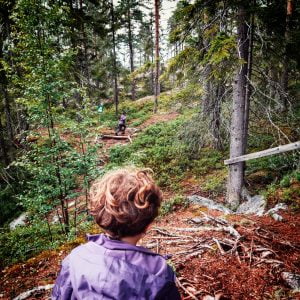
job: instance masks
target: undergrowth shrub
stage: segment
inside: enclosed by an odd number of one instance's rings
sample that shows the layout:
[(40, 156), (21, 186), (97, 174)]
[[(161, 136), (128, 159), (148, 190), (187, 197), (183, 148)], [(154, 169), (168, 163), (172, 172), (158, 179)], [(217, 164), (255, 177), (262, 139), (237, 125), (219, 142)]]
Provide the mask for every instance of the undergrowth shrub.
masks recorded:
[(133, 140), (133, 143), (125, 146), (116, 146), (110, 149), (110, 163), (106, 168), (111, 168), (112, 166), (133, 165), (140, 167), (147, 167), (152, 168), (158, 178), (157, 179), (160, 186), (173, 186), (181, 178), (184, 171), (185, 165), (181, 165), (178, 163), (181, 159), (178, 148), (181, 145), (174, 145), (174, 138), (179, 128), (182, 123), (182, 119), (178, 119), (170, 122), (160, 123), (150, 126), (146, 130)]
[(186, 144), (188, 153), (192, 156), (197, 156), (203, 147), (213, 147), (217, 149), (226, 149), (229, 141), (229, 125), (230, 115), (228, 111), (229, 109), (228, 105), (224, 102), (222, 110), (222, 114), (219, 119), (220, 125), (220, 129), (218, 134), (219, 140), (216, 139), (213, 134), (211, 118), (204, 118), (199, 111), (193, 113), (191, 117), (185, 121), (181, 129), (178, 134), (178, 138)]
[[(13, 230), (10, 231), (5, 228), (0, 229), (2, 230), (0, 237), (0, 269), (11, 264), (22, 262), (36, 255), (45, 250), (57, 249), (60, 245), (74, 241), (80, 236), (90, 231), (91, 227), (94, 222), (86, 221), (82, 221), (77, 227), (76, 233), (71, 231), (68, 236), (62, 234), (60, 224), (51, 224), (51, 234), (47, 222), (38, 221), (24, 226), (18, 226)], [(78, 216), (79, 220), (82, 217)]]
[(18, 205), (18, 200), (16, 196), (16, 188), (19, 188), (18, 187), (15, 183), (14, 185), (0, 184), (0, 226), (3, 226), (4, 223), (10, 221), (16, 217), (16, 216), (22, 212), (20, 205)]
[(203, 90), (199, 84), (188, 84), (187, 86), (179, 90), (175, 89), (161, 94), (159, 100), (159, 109), (168, 111), (170, 110), (174, 110), (174, 107), (176, 107), (176, 104), (181, 104), (181, 106), (177, 108), (181, 112), (182, 112), (187, 108), (194, 108), (194, 107), (199, 105), (199, 100), (203, 94)]
[(42, 222), (39, 222), (28, 226), (20, 226), (16, 227), (13, 231), (9, 231), (1, 233), (0, 238), (0, 251), (1, 263), (0, 267), (26, 260), (27, 259), (37, 254), (43, 250), (53, 249), (62, 243), (66, 240), (65, 236), (61, 235), (59, 226), (52, 226), (52, 238), (53, 242), (51, 241), (47, 224)]
[(186, 200), (184, 196), (180, 195), (175, 195), (174, 197), (167, 201), (163, 201), (160, 210), (160, 216), (164, 216), (172, 212), (181, 207), (186, 207), (188, 206), (188, 202)]
[[(246, 173), (247, 175), (256, 172), (260, 170), (266, 170), (267, 172), (272, 174), (275, 181), (281, 180), (281, 178), (292, 170), (296, 170), (299, 169), (300, 163), (300, 154), (296, 152), (294, 152), (277, 155), (261, 158), (247, 162), (247, 166)], [(293, 171), (291, 172), (297, 172), (294, 174), (299, 174), (299, 171)]]
[(167, 122), (158, 123), (149, 127), (133, 140), (132, 144), (124, 145), (118, 145), (110, 149), (110, 163), (105, 167), (109, 169), (127, 165), (133, 165), (139, 167), (146, 167), (151, 168), (154, 172), (159, 186), (177, 191), (180, 187), (180, 183), (188, 173), (196, 174), (200, 176), (204, 175), (212, 169), (221, 169), (226, 167), (222, 164), (223, 154), (210, 148), (203, 148), (196, 156), (190, 157), (187, 145), (178, 139), (178, 132), (185, 121), (185, 117), (181, 117), (177, 119)]
[[(134, 127), (138, 126), (148, 119), (151, 115), (153, 111), (153, 103), (150, 101), (136, 101), (134, 102), (127, 100), (120, 103), (119, 108), (119, 115), (124, 110), (127, 115), (127, 123)], [(117, 126), (117, 121), (119, 116), (115, 115), (115, 107), (111, 104), (106, 104), (102, 113), (98, 117), (100, 126), (107, 127), (113, 129)]]
[(227, 177), (227, 170), (225, 169), (218, 172), (213, 172), (213, 174), (206, 176), (205, 181), (205, 182), (201, 187), (203, 191), (209, 192), (211, 196), (215, 196), (224, 192), (225, 188), (226, 181)]

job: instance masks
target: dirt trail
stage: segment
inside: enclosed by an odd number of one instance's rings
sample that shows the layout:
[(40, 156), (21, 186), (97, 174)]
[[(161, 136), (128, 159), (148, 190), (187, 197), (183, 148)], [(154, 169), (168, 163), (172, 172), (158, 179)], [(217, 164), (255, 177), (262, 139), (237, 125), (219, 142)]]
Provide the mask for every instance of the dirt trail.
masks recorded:
[(164, 122), (172, 120), (178, 117), (179, 114), (175, 112), (171, 113), (164, 113), (152, 115), (151, 118), (150, 118), (140, 125), (139, 128), (143, 129), (151, 125), (155, 124), (159, 122)]
[[(174, 207), (174, 212), (155, 221), (151, 229), (143, 240), (141, 244), (163, 255), (168, 254), (173, 255), (170, 263), (176, 270), (183, 299), (201, 299), (205, 296), (209, 295), (217, 299), (300, 299), (300, 293), (292, 293), (283, 280), (281, 275), (283, 271), (300, 274), (300, 214), (284, 213), (284, 222), (276, 222), (271, 217), (237, 216), (238, 215), (224, 216), (220, 212), (204, 209), (197, 206), (191, 205), (185, 208)], [(61, 261), (73, 248), (85, 241), (84, 237), (79, 237), (75, 242), (66, 244), (56, 251), (44, 251), (39, 255), (23, 263), (10, 266), (3, 270), (0, 280), (0, 299), (12, 299), (23, 292), (38, 286), (54, 283), (60, 268)], [(178, 114), (172, 113), (153, 116), (141, 125), (139, 129), (143, 129), (152, 124), (176, 118)], [(25, 299), (48, 299), (50, 292), (41, 291)], [(104, 147), (106, 151), (113, 145), (127, 143), (126, 141), (106, 140)], [(198, 187), (188, 186), (187, 191), (197, 191)]]

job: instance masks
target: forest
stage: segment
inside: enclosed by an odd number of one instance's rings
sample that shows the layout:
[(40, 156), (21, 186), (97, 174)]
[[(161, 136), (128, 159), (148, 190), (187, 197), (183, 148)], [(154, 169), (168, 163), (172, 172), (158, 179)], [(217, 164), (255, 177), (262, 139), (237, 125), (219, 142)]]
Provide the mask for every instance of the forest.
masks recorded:
[[(0, 0), (0, 271), (0, 299), (48, 299), (63, 258), (75, 247), (85, 242), (86, 234), (100, 232), (89, 212), (89, 191), (94, 180), (111, 170), (128, 166), (152, 169), (158, 186), (162, 189), (164, 198), (157, 221), (141, 242), (143, 246), (163, 255), (172, 254), (168, 262), (176, 273), (176, 284), (183, 299), (300, 299), (300, 29), (300, 3), (296, 0), (8, 0)], [(126, 114), (126, 132), (117, 132), (120, 114)]]

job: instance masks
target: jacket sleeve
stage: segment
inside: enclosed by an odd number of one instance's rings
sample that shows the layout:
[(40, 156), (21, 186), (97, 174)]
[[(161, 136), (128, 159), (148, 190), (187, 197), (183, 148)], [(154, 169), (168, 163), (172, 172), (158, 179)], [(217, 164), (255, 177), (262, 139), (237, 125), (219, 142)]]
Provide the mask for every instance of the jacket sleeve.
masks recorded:
[(170, 266), (168, 264), (167, 267), (167, 273), (168, 273), (167, 277), (168, 279), (162, 288), (158, 293), (155, 298), (155, 300), (180, 300), (181, 298), (177, 287), (175, 283), (176, 277), (174, 272)]
[(66, 300), (71, 299), (71, 298), (73, 291), (70, 276), (69, 257), (67, 257), (63, 260), (61, 269), (59, 275), (56, 280), (55, 285), (52, 291), (51, 299), (54, 300)]
[(155, 300), (180, 300), (181, 298), (181, 297), (174, 281), (168, 281), (155, 297)]

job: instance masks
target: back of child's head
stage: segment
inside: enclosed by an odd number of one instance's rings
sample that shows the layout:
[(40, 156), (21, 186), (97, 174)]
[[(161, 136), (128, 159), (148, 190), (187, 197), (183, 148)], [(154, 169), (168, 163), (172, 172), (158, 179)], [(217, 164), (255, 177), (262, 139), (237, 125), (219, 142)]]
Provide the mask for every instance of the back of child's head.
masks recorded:
[(120, 238), (128, 236), (134, 236), (144, 232), (147, 227), (157, 217), (162, 198), (162, 194), (160, 190), (153, 180), (149, 170), (121, 169), (109, 173), (95, 182), (92, 187), (90, 193), (91, 198), (90, 205), (90, 212), (95, 218), (97, 224), (115, 238)]

